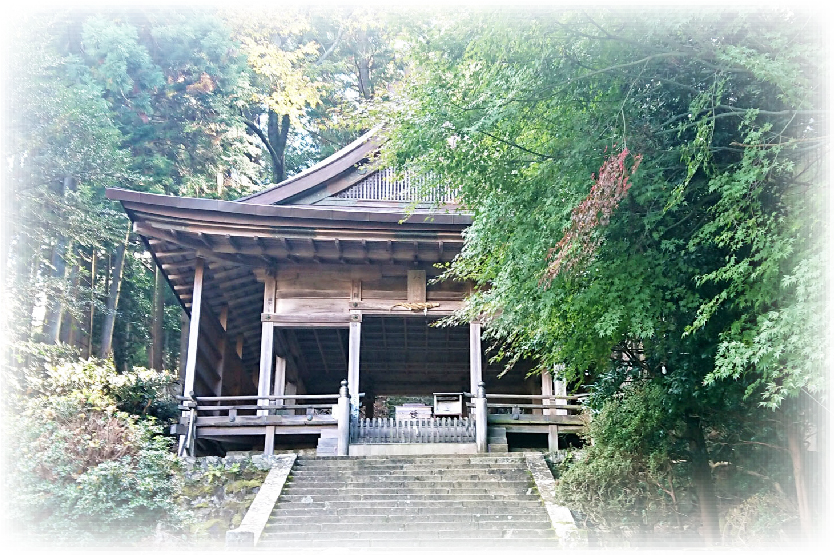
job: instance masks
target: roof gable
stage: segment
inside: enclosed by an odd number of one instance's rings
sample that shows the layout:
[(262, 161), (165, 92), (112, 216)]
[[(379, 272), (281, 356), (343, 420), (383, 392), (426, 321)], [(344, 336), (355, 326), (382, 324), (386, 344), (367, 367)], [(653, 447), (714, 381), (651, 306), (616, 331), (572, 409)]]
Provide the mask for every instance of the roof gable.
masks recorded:
[[(380, 127), (376, 127), (352, 143), (312, 167), (269, 188), (254, 194), (240, 198), (237, 202), (252, 204), (310, 204), (299, 202), (300, 198), (309, 197), (330, 184), (330, 190), (348, 187), (362, 177), (359, 173), (361, 164), (368, 162), (374, 153), (378, 151), (381, 143), (378, 134)], [(351, 176), (356, 176), (353, 182)]]
[(442, 204), (449, 208), (455, 207), (453, 195), (438, 188), (428, 194), (421, 189), (431, 177), (417, 176), (407, 174), (399, 179), (392, 168), (374, 167), (374, 158), (383, 142), (379, 136), (380, 127), (376, 127), (336, 153), (301, 173), (263, 191), (241, 198), (237, 202), (249, 204), (342, 207), (347, 209), (372, 207), (399, 209), (430, 209)]

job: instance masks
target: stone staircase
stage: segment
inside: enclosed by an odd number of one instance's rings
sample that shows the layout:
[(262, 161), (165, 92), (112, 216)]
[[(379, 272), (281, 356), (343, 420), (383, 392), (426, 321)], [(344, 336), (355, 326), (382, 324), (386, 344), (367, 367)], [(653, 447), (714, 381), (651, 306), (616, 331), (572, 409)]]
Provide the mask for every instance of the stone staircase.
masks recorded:
[(258, 548), (302, 549), (343, 548), (420, 549), (464, 551), (471, 548), (518, 549), (544, 548), (555, 549), (559, 546), (548, 515), (521, 453), (475, 455), (387, 456), (335, 458), (298, 458), (258, 544)]

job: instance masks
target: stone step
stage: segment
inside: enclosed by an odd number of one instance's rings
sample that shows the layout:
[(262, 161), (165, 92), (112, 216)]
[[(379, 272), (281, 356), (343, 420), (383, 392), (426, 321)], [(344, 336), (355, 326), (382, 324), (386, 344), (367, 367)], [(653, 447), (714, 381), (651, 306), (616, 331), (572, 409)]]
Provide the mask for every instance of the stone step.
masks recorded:
[(355, 457), (322, 458), (318, 457), (312, 458), (298, 459), (298, 464), (302, 466), (319, 465), (327, 465), (332, 466), (341, 465), (345, 466), (381, 464), (403, 464), (420, 465), (430, 467), (437, 467), (441, 465), (453, 466), (478, 465), (513, 464), (518, 464), (520, 460), (524, 460), (523, 453), (491, 454), (487, 453), (482, 455), (472, 455), (467, 458), (463, 456), (455, 457), (432, 456), (428, 458), (397, 456), (392, 455), (387, 457), (379, 456)]
[(539, 495), (513, 492), (497, 492), (471, 493), (457, 493), (450, 490), (443, 493), (348, 493), (341, 494), (337, 493), (326, 494), (320, 493), (313, 494), (305, 493), (283, 493), (279, 498), (279, 503), (287, 501), (310, 502), (316, 501), (323, 502), (330, 502), (349, 501), (353, 502), (366, 501), (459, 501), (463, 502), (470, 501), (501, 501), (512, 502), (528, 500), (539, 500)]
[(478, 455), (448, 455), (414, 456), (393, 455), (389, 456), (356, 456), (333, 458), (317, 458), (299, 457), (296, 462), (300, 466), (313, 466), (317, 465), (338, 466), (348, 466), (382, 464), (406, 464), (427, 466), (436, 468), (442, 465), (448, 465), (461, 466), (507, 464), (517, 464), (525, 459), (523, 453), (511, 453), (496, 455), (490, 453)]
[[(298, 457), (259, 543), (259, 547), (287, 549), (320, 549), (335, 548), (364, 550), (376, 548), (389, 550), (498, 548), (513, 551), (557, 546), (555, 533), (522, 454), (510, 453), (475, 455), (385, 456), (334, 458)], [(492, 449), (507, 449), (506, 437), (494, 432)]]
[(338, 451), (338, 440), (335, 438), (324, 437), (320, 437), (317, 442), (316, 455), (319, 456), (336, 456)]
[(487, 539), (499, 539), (508, 537), (537, 539), (557, 537), (553, 529), (514, 528), (494, 529), (463, 530), (453, 527), (448, 527), (443, 529), (425, 530), (366, 530), (324, 531), (314, 532), (310, 534), (302, 532), (265, 532), (262, 538), (270, 540), (288, 541), (298, 539), (346, 541), (351, 540), (394, 539), (415, 539), (415, 540), (470, 537), (482, 540)]
[(354, 532), (359, 529), (377, 532), (396, 531), (451, 531), (462, 532), (482, 530), (551, 530), (550, 522), (517, 521), (511, 520), (476, 522), (418, 522), (404, 521), (392, 522), (380, 521), (372, 519), (361, 523), (319, 522), (294, 523), (287, 521), (270, 521), (265, 528), (265, 533), (304, 533), (311, 534), (321, 532)]
[(304, 509), (276, 511), (271, 518), (269, 526), (273, 523), (302, 524), (364, 524), (370, 522), (402, 522), (407, 518), (410, 522), (433, 523), (446, 523), (459, 522), (468, 523), (507, 522), (544, 523), (550, 526), (550, 520), (544, 512), (540, 511), (526, 513), (522, 512), (494, 514), (476, 513), (439, 513), (434, 510), (402, 510), (394, 512), (388, 508), (383, 508), (346, 514), (341, 511), (316, 510), (316, 512)]
[(477, 470), (469, 468), (426, 469), (420, 468), (411, 468), (398, 470), (366, 468), (354, 469), (339, 469), (303, 467), (291, 470), (291, 476), (309, 476), (326, 475), (341, 478), (356, 476), (376, 476), (383, 477), (395, 475), (402, 476), (474, 476), (480, 477), (485, 476), (498, 476), (529, 475), (527, 470), (516, 465), (500, 468), (481, 468)]
[(536, 499), (534, 492), (520, 491), (515, 489), (481, 488), (468, 488), (464, 489), (446, 488), (424, 488), (420, 489), (392, 488), (363, 488), (343, 489), (334, 487), (330, 489), (322, 488), (290, 488), (282, 494), (281, 499), (298, 498), (312, 496), (323, 496), (323, 501), (328, 498), (343, 499), (361, 498), (370, 499), (402, 499), (406, 500), (423, 499), (448, 499), (457, 498), (480, 499), (483, 495), (487, 499), (513, 499), (529, 497)]
[(401, 484), (406, 483), (424, 487), (435, 485), (439, 487), (455, 487), (455, 485), (464, 483), (476, 486), (487, 487), (499, 487), (503, 484), (510, 484), (514, 487), (528, 487), (533, 485), (530, 474), (520, 472), (506, 475), (485, 475), (481, 476), (472, 474), (406, 475), (402, 474), (380, 475), (367, 475), (356, 473), (344, 475), (320, 474), (291, 475), (286, 483), (287, 487), (304, 485), (305, 487), (345, 485), (386, 486), (390, 484)]
[(534, 485), (532, 480), (423, 480), (401, 480), (393, 479), (389, 481), (373, 480), (358, 480), (344, 481), (313, 479), (297, 480), (293, 479), (288, 486), (293, 489), (300, 488), (315, 490), (335, 489), (348, 490), (377, 489), (397, 489), (401, 488), (422, 490), (427, 489), (483, 489), (487, 488), (494, 489), (511, 489), (526, 490)]
[[(422, 460), (439, 459), (460, 460), (483, 459), (490, 459), (495, 457), (488, 454), (478, 453), (465, 453), (461, 454), (439, 454), (405, 455), (401, 454), (393, 455), (378, 454), (368, 455), (357, 455), (342, 457), (338, 460), (387, 459), (401, 459)], [(306, 455), (300, 455), (298, 460), (303, 461), (309, 461), (318, 459), (314, 456)], [(512, 453), (509, 458), (524, 459), (524, 455), (520, 453)]]
[(411, 515), (466, 511), (476, 514), (499, 514), (504, 515), (529, 514), (546, 514), (541, 500), (516, 500), (512, 504), (494, 503), (486, 506), (480, 501), (380, 501), (364, 503), (361, 507), (349, 501), (312, 501), (304, 503), (295, 502), (293, 503), (279, 502), (273, 512), (274, 516), (283, 515), (313, 514), (320, 510), (323, 514), (334, 513), (341, 515), (354, 515), (373, 514), (378, 511), (383, 511), (393, 514)]
[(519, 470), (519, 464), (508, 463), (510, 464), (482, 465), (470, 465), (466, 466), (458, 465), (441, 465), (434, 467), (427, 465), (389, 464), (370, 464), (338, 465), (329, 466), (325, 465), (303, 465), (298, 467), (297, 471), (336, 473), (340, 472), (361, 473), (387, 472), (391, 473), (398, 472), (424, 472), (428, 474), (437, 474), (455, 470), (467, 470), (472, 473), (480, 473), (490, 471), (508, 471)]
[(527, 553), (545, 552), (552, 553), (557, 546), (554, 539), (504, 538), (485, 539), (468, 537), (462, 538), (426, 539), (396, 538), (365, 540), (321, 540), (313, 539), (291, 540), (274, 540), (264, 537), (258, 544), (258, 549), (269, 549), (294, 550), (304, 552), (312, 550), (336, 549), (340, 552), (355, 551), (389, 553), (396, 551), (432, 550), (442, 552), (469, 552), (477, 548), (480, 552), (500, 553), (504, 554), (516, 552)]

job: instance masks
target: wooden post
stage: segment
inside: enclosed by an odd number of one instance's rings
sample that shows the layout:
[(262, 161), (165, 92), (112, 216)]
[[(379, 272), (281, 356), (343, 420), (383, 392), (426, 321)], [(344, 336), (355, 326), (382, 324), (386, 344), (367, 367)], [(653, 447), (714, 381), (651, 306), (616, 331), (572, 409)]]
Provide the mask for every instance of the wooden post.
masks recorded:
[(482, 360), (481, 337), (481, 324), (477, 322), (471, 322), (470, 327), (470, 394), (476, 395), (479, 383), (482, 381)]
[[(280, 396), (285, 395), (286, 387), (286, 360), (284, 357), (276, 356), (275, 363), (275, 373), (273, 395)], [(285, 402), (282, 400), (276, 400), (275, 404), (278, 406), (284, 406)]]
[(558, 442), (559, 432), (559, 425), (553, 424), (548, 426), (548, 444), (549, 452), (555, 453), (555, 454), (559, 452)]
[(221, 309), (219, 320), (220, 325), (224, 331), (221, 337), (220, 342), (217, 346), (221, 354), (221, 356), (217, 366), (218, 381), (216, 385), (215, 392), (215, 396), (221, 396), (223, 392), (223, 385), (225, 370), (228, 363), (228, 354), (227, 343), (229, 340), (227, 329), (228, 312), (229, 308), (228, 304), (225, 304)]
[(350, 429), (350, 420), (351, 412), (349, 388), (349, 384), (346, 380), (342, 380), (339, 395), (337, 407), (338, 440), (337, 445), (337, 456), (347, 456), (349, 451)]
[[(566, 382), (562, 380), (554, 380), (554, 395), (559, 396), (566, 396), (567, 394)], [(558, 415), (567, 415), (568, 413), (566, 409), (555, 409), (554, 413)], [(565, 405), (569, 402), (565, 399), (556, 399), (555, 402), (556, 405)]]
[(480, 381), (477, 386), (476, 396), (474, 400), (476, 419), (476, 447), (478, 453), (486, 453), (488, 448), (487, 445), (487, 400), (483, 381)]
[(360, 356), (361, 326), (361, 321), (351, 321), (349, 325), (349, 342), (348, 365), (348, 384), (350, 397), (351, 415), (358, 418), (359, 414), (359, 405), (360, 401), (359, 394), (360, 366), (359, 368)]
[[(259, 369), (258, 396), (268, 396), (270, 391), (273, 356), (273, 326), (271, 322), (262, 322), (262, 329), (260, 364)], [(265, 278), (264, 301), (263, 312), (271, 313), (275, 312), (276, 281), (274, 276), (268, 274)], [(275, 432), (275, 426), (267, 426), (265, 435), (264, 450), (265, 455), (272, 455), (274, 450)], [(259, 399), (257, 405), (268, 407), (270, 401), (263, 399)], [(264, 416), (269, 415), (269, 410), (258, 410), (257, 415)]]
[[(541, 395), (554, 395), (554, 383), (552, 375), (549, 370), (543, 370), (541, 373)], [(549, 405), (553, 404), (552, 399), (542, 399), (542, 405)], [(553, 413), (551, 409), (544, 409), (540, 412), (544, 415), (550, 415)]]
[(185, 370), (187, 362), (188, 345), (188, 341), (190, 326), (190, 319), (185, 310), (181, 310), (181, 323), (180, 346), (179, 375), (180, 383), (185, 383)]
[[(287, 382), (284, 390), (284, 394), (289, 395), (295, 395), (300, 394), (301, 396), (305, 392), (300, 392), (296, 383), (291, 382)], [(283, 402), (284, 406), (291, 406), (297, 404), (295, 399), (288, 399)]]
[[(201, 307), (204, 266), (204, 260), (201, 258), (197, 258), (195, 268), (191, 313), (189, 321), (189, 330), (184, 382), (183, 387), (183, 396), (191, 394), (194, 390), (194, 386), (196, 374), (196, 365)], [(181, 435), (180, 441), (181, 453), (185, 437)], [(182, 416), (188, 416), (190, 412), (184, 411)], [(189, 452), (189, 455), (194, 456), (194, 452)]]

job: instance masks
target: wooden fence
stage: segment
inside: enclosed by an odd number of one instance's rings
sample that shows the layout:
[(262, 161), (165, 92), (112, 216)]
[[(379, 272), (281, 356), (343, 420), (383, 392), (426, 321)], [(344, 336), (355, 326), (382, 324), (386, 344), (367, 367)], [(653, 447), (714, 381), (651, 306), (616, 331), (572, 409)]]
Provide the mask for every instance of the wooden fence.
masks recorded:
[(476, 442), (476, 429), (474, 420), (467, 418), (433, 418), (398, 421), (392, 418), (361, 418), (352, 420), (350, 439), (351, 443), (470, 443)]

